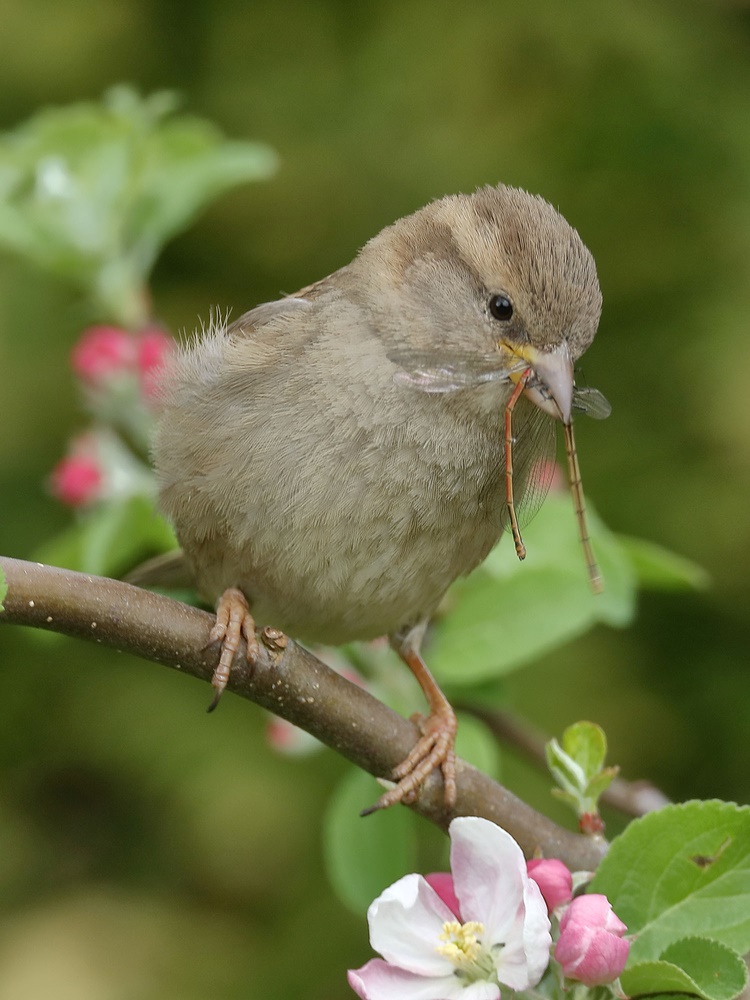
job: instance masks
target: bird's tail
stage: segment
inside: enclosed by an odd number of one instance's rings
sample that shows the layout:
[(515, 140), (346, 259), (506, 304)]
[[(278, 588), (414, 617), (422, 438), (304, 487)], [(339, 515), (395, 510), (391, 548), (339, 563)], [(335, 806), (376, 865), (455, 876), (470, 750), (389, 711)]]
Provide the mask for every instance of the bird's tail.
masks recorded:
[(125, 581), (136, 586), (147, 587), (152, 586), (179, 589), (192, 587), (194, 583), (185, 555), (181, 549), (176, 549), (156, 556), (146, 561), (128, 573), (125, 577)]

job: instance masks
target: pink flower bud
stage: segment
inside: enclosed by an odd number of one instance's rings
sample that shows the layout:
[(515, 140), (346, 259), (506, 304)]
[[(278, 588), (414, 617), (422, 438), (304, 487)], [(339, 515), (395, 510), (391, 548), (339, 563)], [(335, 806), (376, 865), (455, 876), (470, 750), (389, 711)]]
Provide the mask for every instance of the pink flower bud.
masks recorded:
[(589, 894), (574, 899), (566, 910), (560, 922), (561, 933), (555, 948), (555, 959), (559, 962), (566, 977), (581, 982), (590, 987), (606, 984), (616, 979), (624, 969), (629, 953), (630, 943), (622, 937), (628, 927), (614, 914), (606, 896), (599, 894)]
[(550, 912), (559, 906), (570, 901), (572, 894), (572, 877), (571, 873), (564, 863), (556, 859), (531, 859), (527, 864), (527, 870), (529, 875), (538, 885)]
[(440, 873), (427, 874), (424, 878), (440, 898), (456, 916), (461, 921), (460, 905), (456, 896), (454, 887), (453, 878), (450, 873)]
[(168, 334), (158, 327), (151, 327), (141, 332), (137, 342), (137, 356), (136, 361), (141, 383), (142, 395), (147, 399), (151, 399), (156, 395), (158, 387), (158, 376), (165, 364), (174, 352), (175, 342)]
[(73, 348), (71, 355), (71, 361), (74, 373), (86, 383), (93, 386), (99, 386), (120, 373), (133, 370), (136, 360), (135, 340), (126, 330), (110, 326), (94, 326), (85, 331)]
[(609, 901), (604, 894), (585, 894), (576, 898), (567, 909), (561, 920), (560, 926), (563, 931), (568, 923), (572, 921), (603, 929), (620, 937), (626, 932), (627, 927), (615, 914)]
[(83, 452), (74, 452), (61, 460), (52, 471), (50, 482), (50, 488), (54, 496), (67, 505), (74, 507), (84, 506), (96, 500), (100, 495), (103, 478), (100, 466), (94, 455)]

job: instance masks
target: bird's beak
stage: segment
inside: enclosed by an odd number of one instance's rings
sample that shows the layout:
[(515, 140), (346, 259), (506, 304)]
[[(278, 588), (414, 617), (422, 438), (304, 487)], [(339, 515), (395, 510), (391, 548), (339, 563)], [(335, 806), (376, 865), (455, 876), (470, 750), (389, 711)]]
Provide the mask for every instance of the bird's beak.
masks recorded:
[(551, 351), (541, 351), (529, 345), (513, 346), (513, 352), (527, 362), (537, 378), (524, 391), (525, 396), (550, 415), (566, 424), (570, 424), (574, 383), (573, 366), (567, 342), (563, 342)]

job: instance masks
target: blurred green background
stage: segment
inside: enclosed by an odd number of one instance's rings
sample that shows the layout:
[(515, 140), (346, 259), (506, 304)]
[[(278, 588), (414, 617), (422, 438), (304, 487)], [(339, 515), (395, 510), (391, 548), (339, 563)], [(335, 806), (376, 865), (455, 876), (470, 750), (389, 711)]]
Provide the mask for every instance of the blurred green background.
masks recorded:
[[(502, 180), (545, 195), (577, 227), (597, 260), (605, 305), (599, 337), (583, 365), (586, 381), (604, 391), (615, 409), (607, 424), (579, 421), (577, 434), (587, 494), (612, 529), (653, 539), (702, 564), (713, 580), (705, 594), (643, 595), (638, 620), (625, 633), (600, 629), (506, 680), (508, 702), (553, 733), (579, 717), (600, 721), (626, 777), (648, 777), (676, 799), (700, 796), (748, 801), (750, 405), (750, 12), (744, 3), (467, 0), (461, 5), (426, 2), (278, 2), (4, 0), (0, 38), (0, 129), (9, 128), (44, 105), (97, 97), (114, 82), (181, 90), (187, 109), (215, 121), (231, 137), (262, 140), (277, 150), (282, 166), (273, 180), (226, 195), (162, 256), (152, 281), (156, 314), (172, 330), (190, 330), (212, 305), (239, 312), (341, 267), (381, 227), (434, 197)], [(323, 805), (346, 765), (327, 752), (301, 762), (280, 758), (267, 749), (260, 710), (228, 697), (214, 717), (204, 716), (207, 688), (157, 667), (84, 645), (2, 629), (0, 641), (0, 1000), (206, 997), (319, 1000), (350, 996), (343, 973), (369, 956), (364, 918), (353, 919), (333, 895), (322, 872), (320, 821)], [(22, 558), (69, 522), (69, 514), (45, 494), (44, 479), (83, 420), (69, 373), (69, 348), (90, 318), (70, 290), (4, 254), (0, 263), (0, 552)], [(506, 754), (505, 780), (539, 807), (551, 812), (546, 780)], [(432, 862), (440, 843), (430, 833), (425, 853)]]

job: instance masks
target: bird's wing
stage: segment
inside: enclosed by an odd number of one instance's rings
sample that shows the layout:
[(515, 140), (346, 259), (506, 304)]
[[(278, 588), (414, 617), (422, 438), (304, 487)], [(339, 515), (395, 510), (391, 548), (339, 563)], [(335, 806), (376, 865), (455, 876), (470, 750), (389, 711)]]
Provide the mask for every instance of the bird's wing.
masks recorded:
[(228, 327), (227, 333), (231, 335), (244, 336), (253, 334), (269, 324), (279, 320), (283, 322), (293, 317), (298, 318), (311, 307), (310, 300), (297, 296), (290, 296), (281, 299), (260, 304), (242, 315)]
[(226, 383), (238, 379), (246, 386), (255, 375), (263, 377), (298, 356), (314, 336), (313, 303), (305, 298), (295, 295), (257, 305), (229, 325), (225, 319), (213, 318), (209, 327), (199, 331), (180, 354), (172, 370), (171, 386), (178, 394), (184, 392), (192, 396), (195, 386), (210, 385), (217, 393), (219, 383)]
[(234, 345), (242, 360), (241, 366), (247, 377), (252, 371), (265, 372), (274, 368), (280, 363), (294, 361), (315, 338), (318, 332), (317, 318), (319, 314), (316, 301), (331, 287), (335, 289), (338, 278), (345, 269), (343, 268), (317, 282), (280, 299), (260, 304), (242, 315), (230, 325), (209, 332), (218, 333), (220, 339)]
[(316, 299), (332, 285), (335, 287), (338, 277), (346, 269), (342, 269), (292, 294), (273, 301), (260, 304), (242, 315), (228, 327), (227, 333), (236, 336), (252, 336), (253, 340), (266, 327), (277, 329), (277, 323), (283, 327), (288, 324), (295, 326), (299, 330), (305, 328), (304, 313), (310, 310)]

